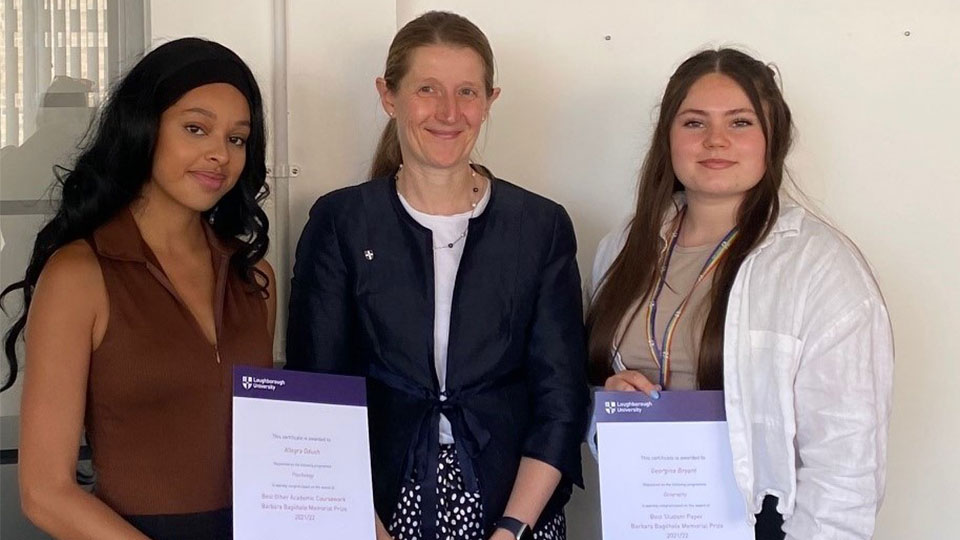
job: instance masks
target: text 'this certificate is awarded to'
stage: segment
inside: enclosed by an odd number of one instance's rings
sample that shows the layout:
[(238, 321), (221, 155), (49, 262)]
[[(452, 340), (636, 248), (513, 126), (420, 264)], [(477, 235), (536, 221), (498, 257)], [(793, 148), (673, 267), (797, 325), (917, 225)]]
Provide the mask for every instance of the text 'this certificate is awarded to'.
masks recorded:
[(594, 415), (597, 423), (603, 540), (753, 540), (755, 532), (747, 520), (744, 501), (734, 479), (722, 391), (715, 391), (664, 392), (657, 401), (639, 392), (597, 392)]
[(274, 538), (292, 540), (331, 537), (374, 540), (375, 529), (368, 434), (365, 382), (363, 378), (240, 367), (235, 367), (234, 372), (233, 422), (233, 531), (235, 540)]

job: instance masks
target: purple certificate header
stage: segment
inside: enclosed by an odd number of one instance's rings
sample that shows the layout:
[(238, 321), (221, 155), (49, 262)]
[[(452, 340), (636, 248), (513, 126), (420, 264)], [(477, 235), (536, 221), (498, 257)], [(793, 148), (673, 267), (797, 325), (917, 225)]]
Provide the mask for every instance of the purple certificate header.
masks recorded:
[(292, 401), (357, 406), (366, 406), (366, 388), (365, 379), (361, 377), (303, 372), (237, 366), (233, 367), (233, 397), (268, 399), (283, 401)]
[(724, 395), (722, 391), (661, 391), (659, 399), (653, 399), (641, 392), (622, 392), (600, 391), (595, 393), (595, 403), (594, 416), (597, 422), (688, 422), (725, 421)]

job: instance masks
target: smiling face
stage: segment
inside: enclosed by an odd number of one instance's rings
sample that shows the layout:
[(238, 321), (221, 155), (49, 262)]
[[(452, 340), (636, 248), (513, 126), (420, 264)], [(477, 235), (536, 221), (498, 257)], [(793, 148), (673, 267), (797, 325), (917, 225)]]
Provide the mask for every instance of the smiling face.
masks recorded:
[(410, 53), (407, 72), (400, 81), (395, 91), (390, 90), (382, 78), (376, 82), (385, 111), (396, 119), (398, 136), (405, 167), (436, 170), (455, 169), (466, 165), (490, 106), (499, 94), (499, 89), (493, 89), (489, 96), (484, 81), (484, 65), (480, 56), (472, 48), (443, 45), (429, 45), (416, 48)]
[(212, 83), (192, 89), (161, 114), (151, 176), (143, 196), (164, 198), (173, 203), (197, 212), (203, 212), (213, 207), (237, 182), (246, 162), (246, 141), (250, 134), (250, 113), (247, 101), (243, 94), (232, 85), (224, 83)]
[(675, 175), (684, 186), (688, 197), (741, 200), (746, 192), (758, 184), (765, 171), (765, 157), (766, 143), (757, 113), (743, 89), (730, 77), (715, 72), (702, 77), (691, 86), (671, 125), (670, 134), (671, 159)]

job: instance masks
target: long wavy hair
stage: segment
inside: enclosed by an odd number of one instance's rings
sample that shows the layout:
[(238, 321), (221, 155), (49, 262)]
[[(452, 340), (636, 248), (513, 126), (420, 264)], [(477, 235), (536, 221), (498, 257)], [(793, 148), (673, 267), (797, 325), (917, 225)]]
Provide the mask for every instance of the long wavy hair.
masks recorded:
[[(488, 98), (494, 93), (494, 55), (487, 37), (476, 25), (464, 17), (453, 13), (440, 11), (430, 11), (410, 21), (400, 29), (390, 45), (383, 76), (387, 87), (391, 92), (397, 92), (400, 82), (409, 70), (409, 61), (412, 53), (417, 47), (440, 44), (472, 49), (480, 56), (484, 69), (484, 86)], [(384, 129), (378, 143), (369, 175), (371, 179), (393, 174), (402, 162), (401, 150), (397, 132), (397, 121), (391, 117)]]
[(757, 185), (748, 191), (738, 209), (736, 220), (739, 233), (715, 271), (698, 358), (697, 383), (700, 389), (721, 389), (723, 385), (723, 333), (729, 293), (743, 260), (768, 234), (779, 213), (779, 191), (785, 174), (784, 163), (792, 141), (792, 123), (790, 110), (784, 100), (773, 68), (738, 50), (723, 48), (702, 51), (683, 62), (671, 77), (665, 90), (651, 144), (641, 170), (635, 214), (630, 224), (625, 245), (603, 278), (587, 316), (591, 382), (602, 385), (612, 373), (611, 350), (619, 325), (634, 303), (650, 294), (659, 272), (659, 255), (664, 247), (660, 232), (675, 193), (684, 189), (675, 175), (671, 160), (670, 127), (691, 86), (702, 77), (711, 73), (723, 74), (737, 83), (746, 94), (758, 116), (765, 139), (765, 172)]
[[(207, 66), (228, 65), (238, 78), (250, 110), (250, 134), (247, 140), (245, 165), (235, 186), (202, 215), (219, 237), (237, 247), (229, 266), (257, 291), (265, 293), (264, 276), (253, 267), (266, 253), (268, 246), (268, 220), (259, 203), (267, 196), (265, 156), (266, 137), (262, 98), (256, 81), (248, 66), (231, 50), (215, 42), (197, 38), (182, 38), (162, 45), (144, 56), (114, 87), (82, 145), (82, 149), (72, 168), (57, 167), (55, 171), (60, 198), (55, 215), (38, 233), (24, 278), (6, 288), (0, 295), (0, 299), (17, 290), (23, 291), (23, 307), (20, 315), (5, 336), (4, 349), (10, 372), (0, 391), (13, 386), (18, 374), (17, 343), (24, 330), (34, 290), (43, 268), (54, 252), (70, 242), (91, 236), (95, 230), (132, 204), (150, 178), (161, 114), (190, 89), (210, 82), (195, 64), (205, 62)], [(168, 83), (175, 75), (182, 76), (186, 69), (194, 86), (182, 83), (172, 93)]]

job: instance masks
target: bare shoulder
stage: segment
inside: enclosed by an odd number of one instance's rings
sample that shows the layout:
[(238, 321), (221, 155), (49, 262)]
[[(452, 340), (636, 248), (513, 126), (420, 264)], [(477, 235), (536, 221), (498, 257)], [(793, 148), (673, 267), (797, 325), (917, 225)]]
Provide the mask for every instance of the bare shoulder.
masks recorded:
[[(31, 315), (38, 317), (49, 309), (79, 317), (85, 318), (92, 315), (97, 330), (104, 330), (109, 309), (106, 288), (97, 256), (89, 244), (83, 240), (76, 240), (60, 248), (49, 258), (40, 275), (31, 305)], [(103, 334), (99, 331), (94, 334)]]
[(76, 240), (58, 249), (45, 264), (38, 281), (38, 287), (51, 287), (68, 286), (73, 289), (81, 289), (89, 291), (91, 287), (103, 289), (103, 278), (98, 259), (90, 245), (85, 240)]

